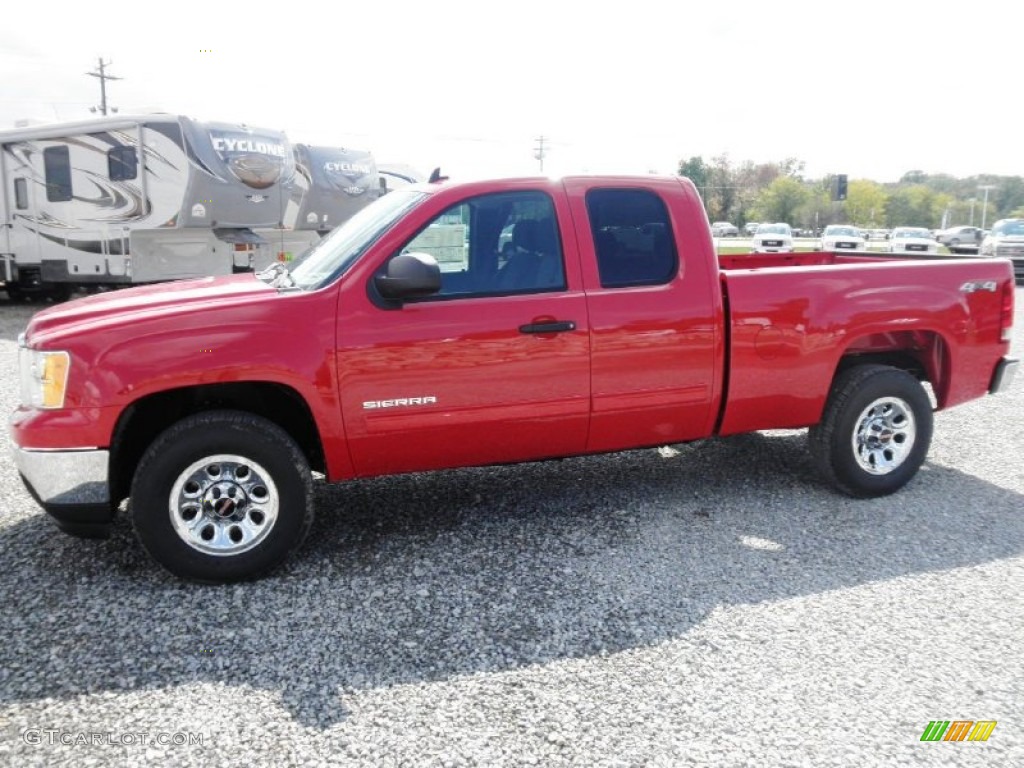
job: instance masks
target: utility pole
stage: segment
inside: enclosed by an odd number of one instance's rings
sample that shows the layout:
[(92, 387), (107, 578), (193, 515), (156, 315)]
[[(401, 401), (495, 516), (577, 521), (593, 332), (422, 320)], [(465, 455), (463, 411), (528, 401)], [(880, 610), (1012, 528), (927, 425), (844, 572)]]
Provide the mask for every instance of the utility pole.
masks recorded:
[(539, 161), (539, 168), (541, 172), (543, 172), (544, 166), (544, 158), (546, 154), (545, 143), (546, 138), (542, 135), (535, 140), (538, 142), (533, 156)]
[(979, 185), (978, 189), (984, 191), (984, 198), (981, 222), (981, 229), (984, 231), (986, 219), (988, 195), (989, 191), (996, 188), (996, 185)]
[[(99, 109), (100, 113), (105, 116), (108, 114), (106, 91), (106, 80), (121, 80), (123, 78), (110, 75), (106, 73), (105, 67), (111, 65), (110, 61), (104, 62), (100, 56), (98, 63), (98, 71), (84, 73), (90, 76), (96, 77), (100, 80), (101, 86), (101, 103)], [(90, 111), (95, 112), (97, 108), (93, 106)], [(116, 112), (117, 108), (112, 108), (112, 111)]]

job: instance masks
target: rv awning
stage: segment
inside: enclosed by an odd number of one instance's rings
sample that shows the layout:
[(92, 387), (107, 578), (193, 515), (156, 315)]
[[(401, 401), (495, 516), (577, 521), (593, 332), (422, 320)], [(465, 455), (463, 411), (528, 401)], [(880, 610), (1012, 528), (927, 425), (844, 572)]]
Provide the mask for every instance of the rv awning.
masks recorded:
[(214, 228), (213, 231), (215, 236), (222, 241), (233, 244), (243, 244), (262, 245), (266, 242), (262, 237), (251, 230), (246, 228)]

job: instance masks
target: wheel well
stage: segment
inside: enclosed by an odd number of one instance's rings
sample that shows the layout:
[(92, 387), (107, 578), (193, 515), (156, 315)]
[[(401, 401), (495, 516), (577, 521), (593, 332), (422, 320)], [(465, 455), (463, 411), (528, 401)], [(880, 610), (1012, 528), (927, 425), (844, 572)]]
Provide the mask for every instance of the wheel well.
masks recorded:
[(852, 367), (865, 364), (878, 364), (890, 366), (906, 371), (922, 382), (928, 382), (933, 389), (938, 407), (943, 407), (949, 388), (949, 358), (947, 345), (939, 333), (922, 331), (901, 331), (867, 335), (854, 340), (846, 349), (838, 364), (832, 380)]
[(895, 350), (890, 352), (848, 353), (841, 358), (835, 374), (834, 379), (851, 368), (867, 364), (878, 364), (898, 368), (912, 374), (919, 380), (924, 381), (928, 380), (924, 367), (921, 362), (908, 352)]
[(277, 424), (295, 440), (313, 470), (325, 473), (325, 461), (317, 427), (309, 408), (298, 392), (289, 387), (271, 382), (247, 382), (203, 385), (160, 392), (143, 398), (127, 407), (118, 420), (111, 443), (111, 498), (116, 503), (127, 497), (136, 468), (145, 450), (161, 432), (186, 416), (207, 410), (232, 409), (253, 413)]

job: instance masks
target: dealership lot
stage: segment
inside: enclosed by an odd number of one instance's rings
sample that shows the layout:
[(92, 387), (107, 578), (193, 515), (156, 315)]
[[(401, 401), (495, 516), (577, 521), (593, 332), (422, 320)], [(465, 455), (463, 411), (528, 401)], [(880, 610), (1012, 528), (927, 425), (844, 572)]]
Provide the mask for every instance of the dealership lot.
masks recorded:
[[(318, 521), (305, 547), (272, 577), (249, 585), (202, 587), (176, 581), (147, 559), (123, 519), (108, 542), (81, 541), (60, 534), (25, 492), (9, 459), (10, 441), (5, 429), (0, 470), (0, 763), (14, 765), (473, 765), (1011, 765), (1024, 763), (1024, 380), (1007, 392), (938, 415), (930, 457), (918, 478), (896, 496), (861, 502), (838, 496), (815, 477), (801, 431), (759, 434), (682, 446), (671, 456), (650, 450), (553, 462), (387, 478), (318, 489)], [(8, 415), (17, 403), (16, 338), (36, 307), (0, 301), (0, 408)], [(984, 743), (922, 743), (919, 737), (932, 720), (994, 720), (999, 724)], [(1016, 356), (1024, 354), (1024, 289), (1017, 288)]]

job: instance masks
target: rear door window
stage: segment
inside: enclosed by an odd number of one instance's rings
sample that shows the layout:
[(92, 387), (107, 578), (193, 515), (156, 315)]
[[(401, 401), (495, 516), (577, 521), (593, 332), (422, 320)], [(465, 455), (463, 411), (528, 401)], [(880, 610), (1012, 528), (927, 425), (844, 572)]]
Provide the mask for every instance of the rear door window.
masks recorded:
[(663, 284), (671, 281), (678, 271), (678, 257), (667, 209), (661, 197), (647, 189), (592, 189), (586, 193), (586, 202), (602, 288), (615, 288)]

